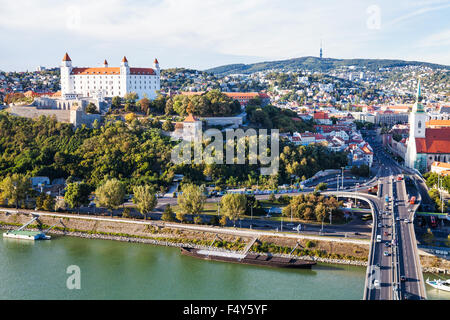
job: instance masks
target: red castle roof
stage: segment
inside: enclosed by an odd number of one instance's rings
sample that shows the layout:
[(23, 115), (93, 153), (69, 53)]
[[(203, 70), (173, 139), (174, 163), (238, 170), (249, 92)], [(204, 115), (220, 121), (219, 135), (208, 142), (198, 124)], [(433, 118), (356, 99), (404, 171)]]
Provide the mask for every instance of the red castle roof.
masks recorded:
[(64, 56), (62, 61), (71, 61), (71, 59), (68, 54), (67, 51)]

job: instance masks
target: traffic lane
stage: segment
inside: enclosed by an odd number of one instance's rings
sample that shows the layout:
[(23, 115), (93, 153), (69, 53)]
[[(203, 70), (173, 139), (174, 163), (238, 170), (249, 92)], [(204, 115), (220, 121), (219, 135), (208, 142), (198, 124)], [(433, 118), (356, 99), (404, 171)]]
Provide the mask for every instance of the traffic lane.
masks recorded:
[(405, 194), (404, 184), (400, 182), (397, 185), (398, 193), (400, 197), (398, 204), (398, 209), (400, 221), (398, 221), (401, 236), (403, 253), (401, 257), (403, 261), (402, 266), (402, 275), (404, 275), (406, 279), (403, 284), (404, 292), (410, 296), (410, 299), (420, 299), (420, 278), (417, 272), (417, 267), (416, 254), (412, 234), (414, 231), (412, 227), (409, 223), (405, 223), (404, 219), (412, 220), (413, 213), (407, 212), (410, 206), (406, 199), (403, 199)]

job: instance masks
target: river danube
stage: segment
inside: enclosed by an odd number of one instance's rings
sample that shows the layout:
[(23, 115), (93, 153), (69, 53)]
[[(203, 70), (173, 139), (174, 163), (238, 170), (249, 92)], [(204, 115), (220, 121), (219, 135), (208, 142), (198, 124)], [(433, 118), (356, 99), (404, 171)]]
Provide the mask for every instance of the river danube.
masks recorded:
[[(146, 244), (55, 236), (52, 240), (31, 242), (12, 239), (0, 239), (0, 299), (361, 299), (363, 294), (365, 267), (320, 264), (311, 270), (286, 270), (199, 260), (191, 257), (182, 256), (177, 248), (155, 246)], [(68, 289), (67, 280), (73, 273), (67, 273), (68, 266), (78, 266), (80, 271), (80, 289)]]

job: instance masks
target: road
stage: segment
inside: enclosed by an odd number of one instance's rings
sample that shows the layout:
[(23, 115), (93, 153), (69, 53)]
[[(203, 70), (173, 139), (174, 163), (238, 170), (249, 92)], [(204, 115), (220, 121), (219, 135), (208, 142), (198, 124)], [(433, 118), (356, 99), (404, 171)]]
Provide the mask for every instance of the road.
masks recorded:
[[(422, 299), (426, 298), (421, 267), (418, 254), (413, 221), (418, 205), (410, 205), (408, 201), (411, 195), (417, 196), (424, 191), (409, 187), (410, 196), (403, 180), (397, 180), (397, 174), (411, 173), (400, 166), (384, 152), (382, 146), (374, 140), (368, 141), (374, 149), (379, 167), (378, 175), (381, 188), (381, 193), (378, 200), (374, 201), (378, 211), (374, 218), (374, 235), (381, 235), (381, 242), (373, 241), (372, 246), (373, 255), (369, 257), (368, 280), (364, 299), (375, 300)], [(372, 286), (375, 279), (379, 280), (379, 286)], [(389, 198), (389, 203), (385, 201), (386, 194)]]

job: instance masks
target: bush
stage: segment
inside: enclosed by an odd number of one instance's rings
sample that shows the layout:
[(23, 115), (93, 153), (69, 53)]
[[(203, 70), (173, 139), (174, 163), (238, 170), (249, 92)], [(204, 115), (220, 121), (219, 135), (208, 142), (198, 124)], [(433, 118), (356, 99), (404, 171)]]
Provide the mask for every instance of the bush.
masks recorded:
[(305, 245), (306, 248), (310, 248), (315, 247), (315, 243), (312, 241), (308, 240)]
[(202, 224), (203, 222), (203, 220), (201, 216), (198, 215), (194, 217), (194, 223), (197, 224)]
[(168, 204), (165, 209), (162, 215), (161, 219), (164, 221), (171, 222), (175, 221), (175, 216), (173, 211), (170, 205), (171, 204)]

